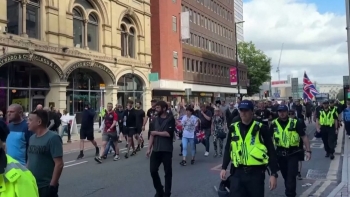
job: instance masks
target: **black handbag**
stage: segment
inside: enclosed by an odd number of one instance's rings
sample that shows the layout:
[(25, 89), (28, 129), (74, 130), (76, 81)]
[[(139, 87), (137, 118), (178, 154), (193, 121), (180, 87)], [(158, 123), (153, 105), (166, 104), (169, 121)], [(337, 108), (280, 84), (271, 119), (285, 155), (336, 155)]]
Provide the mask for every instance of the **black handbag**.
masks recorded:
[(223, 131), (219, 130), (221, 131), (217, 131), (216, 136), (217, 138), (224, 139), (227, 137), (227, 133), (226, 133), (222, 130)]

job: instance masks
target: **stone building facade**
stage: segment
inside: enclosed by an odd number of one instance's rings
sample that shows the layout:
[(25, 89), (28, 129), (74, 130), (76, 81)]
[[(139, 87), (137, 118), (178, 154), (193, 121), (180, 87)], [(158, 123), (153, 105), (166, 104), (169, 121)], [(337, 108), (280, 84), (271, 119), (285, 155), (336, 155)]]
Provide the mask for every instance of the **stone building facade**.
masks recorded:
[(150, 106), (151, 92), (148, 77), (151, 67), (150, 0), (13, 0), (5, 0), (5, 6), (0, 6), (0, 110), (5, 110), (10, 103), (20, 103), (27, 112), (33, 110), (38, 103), (61, 110), (66, 109), (72, 114), (81, 112), (84, 107), (84, 103), (89, 102), (96, 111), (109, 102), (115, 104), (119, 103), (125, 105), (127, 100), (141, 101), (146, 109)]

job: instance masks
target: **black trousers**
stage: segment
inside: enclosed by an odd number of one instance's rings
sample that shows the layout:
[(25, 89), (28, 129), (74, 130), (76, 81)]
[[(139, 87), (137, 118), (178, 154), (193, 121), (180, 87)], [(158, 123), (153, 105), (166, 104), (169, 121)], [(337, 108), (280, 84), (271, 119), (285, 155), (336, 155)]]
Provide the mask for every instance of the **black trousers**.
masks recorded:
[(346, 134), (350, 136), (350, 122), (344, 122), (346, 133)]
[[(156, 191), (158, 196), (161, 197), (170, 196), (171, 194), (172, 180), (172, 159), (173, 153), (171, 152), (155, 152), (153, 151), (150, 157), (150, 171), (152, 178), (154, 187)], [(164, 168), (165, 176), (165, 187), (163, 191), (163, 186), (160, 179), (158, 171), (161, 164), (163, 164)]]
[(324, 146), (324, 148), (327, 154), (334, 154), (335, 150), (336, 142), (336, 138), (337, 136), (335, 132), (335, 128), (333, 127), (322, 126), (321, 129), (321, 136)]
[(47, 187), (38, 188), (39, 197), (58, 197), (58, 194), (52, 195), (50, 193), (50, 188), (49, 186), (45, 186)]
[(298, 168), (299, 154), (297, 153), (295, 153), (289, 156), (279, 156), (277, 157), (281, 173), (284, 180), (285, 188), (285, 195), (288, 197), (296, 197), (296, 177), (298, 172)]
[(246, 168), (239, 167), (234, 170), (234, 174), (231, 176), (230, 183), (230, 197), (264, 197), (265, 187), (265, 168), (257, 167), (249, 167), (248, 171)]

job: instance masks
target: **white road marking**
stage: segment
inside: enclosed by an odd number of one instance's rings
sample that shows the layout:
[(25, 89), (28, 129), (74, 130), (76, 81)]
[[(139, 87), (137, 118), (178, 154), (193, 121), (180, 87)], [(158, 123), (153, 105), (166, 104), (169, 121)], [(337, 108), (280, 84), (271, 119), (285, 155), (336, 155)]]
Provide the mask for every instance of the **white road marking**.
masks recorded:
[[(331, 161), (327, 175), (326, 181), (324, 181), (320, 188), (316, 190), (314, 194), (308, 193), (306, 193), (308, 195), (319, 196), (323, 195), (322, 194), (325, 190), (332, 182), (332, 180), (337, 180), (337, 173), (339, 169), (340, 161), (340, 155), (336, 155), (335, 154), (335, 158)], [(344, 130), (342, 126), (339, 130), (337, 142), (338, 146), (336, 147), (335, 152), (336, 154), (340, 154), (343, 142), (343, 140)], [(312, 191), (313, 190), (309, 191), (312, 192)]]
[(73, 160), (69, 161), (63, 163), (66, 164), (67, 164), (75, 162), (77, 160)]
[(221, 169), (222, 165), (220, 164), (210, 169), (211, 170), (217, 171), (221, 171)]
[(326, 181), (322, 184), (318, 190), (316, 190), (316, 192), (311, 196), (322, 196), (322, 194), (325, 190), (332, 182), (327, 180), (328, 181)]
[(321, 181), (315, 181), (312, 186), (311, 186), (305, 191), (299, 196), (301, 197), (309, 197), (310, 195), (317, 186), (321, 184)]
[(80, 162), (68, 165), (65, 165), (64, 168), (70, 167), (78, 165), (89, 162), (87, 161), (84, 161)]

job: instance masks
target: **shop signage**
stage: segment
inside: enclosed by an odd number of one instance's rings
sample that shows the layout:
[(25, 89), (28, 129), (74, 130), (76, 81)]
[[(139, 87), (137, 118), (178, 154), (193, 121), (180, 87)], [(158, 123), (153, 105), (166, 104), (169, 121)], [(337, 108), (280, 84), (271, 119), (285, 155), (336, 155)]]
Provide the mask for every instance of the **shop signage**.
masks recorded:
[(199, 93), (199, 96), (204, 97), (213, 97), (213, 93)]
[(47, 58), (36, 54), (30, 53), (17, 53), (15, 54), (10, 54), (6, 55), (1, 58), (0, 59), (0, 67), (10, 62), (21, 61), (34, 62), (34, 66), (35, 64), (35, 62), (44, 64), (44, 65), (48, 66), (54, 70), (59, 76), (62, 79), (64, 75), (63, 72), (59, 66), (51, 60)]
[(238, 81), (237, 74), (237, 68), (235, 67), (231, 67), (230, 70), (230, 84), (233, 85), (237, 85)]
[(82, 61), (75, 63), (68, 67), (68, 68), (65, 72), (65, 76), (68, 80), (69, 75), (76, 69), (81, 68), (97, 68), (104, 71), (106, 73), (110, 76), (114, 85), (116, 82), (116, 78), (112, 71), (109, 68), (102, 64), (97, 62), (91, 61)]

